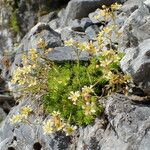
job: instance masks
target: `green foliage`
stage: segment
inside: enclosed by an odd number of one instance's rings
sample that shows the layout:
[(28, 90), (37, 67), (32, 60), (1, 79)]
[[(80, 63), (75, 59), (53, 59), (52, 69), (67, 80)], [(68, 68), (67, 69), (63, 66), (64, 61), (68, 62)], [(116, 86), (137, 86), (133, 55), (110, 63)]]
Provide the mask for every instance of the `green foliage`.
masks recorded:
[[(74, 124), (82, 125), (86, 125), (90, 123), (94, 120), (97, 115), (103, 112), (103, 108), (101, 104), (98, 103), (98, 101), (97, 96), (101, 95), (105, 86), (105, 85), (109, 85), (109, 81), (112, 80), (106, 77), (105, 72), (105, 68), (101, 66), (100, 67), (101, 62), (106, 61), (108, 56), (106, 55), (102, 55), (99, 57), (94, 57), (88, 62), (80, 62), (79, 67), (77, 63), (73, 62), (69, 62), (62, 64), (58, 64), (52, 67), (49, 72), (49, 93), (45, 96), (44, 101), (45, 107), (51, 114), (54, 110), (60, 112), (62, 118), (66, 119), (65, 120), (69, 119), (69, 123)], [(85, 110), (81, 108), (84, 106), (84, 102), (82, 98), (79, 98), (79, 103), (76, 104), (78, 105), (73, 105), (71, 101), (68, 98), (68, 93), (71, 91), (81, 91), (82, 87), (86, 86), (90, 86), (92, 85), (95, 92), (90, 98), (91, 104), (92, 102), (96, 105), (95, 109), (96, 113), (94, 115), (92, 114), (86, 115), (84, 111)], [(115, 60), (117, 55), (119, 58), (117, 61), (112, 61), (107, 67), (111, 69), (107, 71), (119, 72), (120, 71), (119, 62), (120, 60), (119, 54), (114, 55), (110, 56)]]
[(17, 18), (17, 14), (16, 11), (17, 13), (16, 9), (12, 14), (10, 20), (10, 26), (13, 30), (14, 31), (17, 33), (21, 32), (20, 31), (19, 23)]
[[(102, 74), (101, 71), (95, 71), (94, 69), (90, 69), (95, 66), (94, 60), (93, 63), (89, 64), (89, 62), (83, 62), (81, 63), (79, 68), (78, 68), (76, 63), (72, 62), (67, 62), (63, 64), (58, 64), (53, 67), (49, 72), (49, 93), (45, 96), (44, 100), (45, 108), (51, 113), (54, 111), (59, 111), (61, 115), (65, 120), (70, 119), (68, 120), (71, 124), (86, 125), (92, 122), (97, 114), (99, 114), (103, 112), (103, 108), (99, 103), (98, 105), (97, 96), (92, 95), (92, 101), (97, 104), (96, 111), (97, 112), (94, 116), (92, 115), (85, 115), (85, 114), (82, 108), (83, 104), (82, 100), (80, 100), (81, 102), (77, 105), (73, 105), (71, 100), (68, 99), (68, 93), (71, 91), (80, 91), (82, 87), (86, 86), (85, 85), (89, 86), (95, 83), (99, 78)], [(99, 86), (103, 86), (104, 81), (102, 79), (100, 84), (96, 85)], [(80, 79), (80, 84), (78, 81), (77, 73), (78, 71)], [(99, 92), (95, 93), (99, 95)], [(90, 76), (89, 78), (87, 77)]]
[(3, 120), (3, 117), (0, 116), (0, 124)]

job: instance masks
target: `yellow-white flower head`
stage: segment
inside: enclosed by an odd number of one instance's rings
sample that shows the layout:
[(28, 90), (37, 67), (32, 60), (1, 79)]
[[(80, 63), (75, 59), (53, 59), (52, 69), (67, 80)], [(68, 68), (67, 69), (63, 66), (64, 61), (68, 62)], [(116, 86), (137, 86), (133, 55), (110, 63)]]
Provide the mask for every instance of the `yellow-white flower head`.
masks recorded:
[(53, 133), (54, 122), (50, 119), (48, 120), (45, 122), (44, 121), (43, 128), (44, 134), (49, 134)]
[(16, 114), (18, 115), (13, 115), (11, 119), (10, 117), (10, 122), (13, 124), (21, 122), (24, 116), (20, 114)]
[(77, 128), (77, 126), (69, 125), (71, 124), (66, 124), (65, 128), (63, 129), (66, 134), (66, 136), (72, 135)]
[(72, 100), (72, 101), (75, 106), (78, 99), (80, 96), (80, 92), (78, 91), (75, 92), (71, 91), (70, 93), (70, 97), (69, 95), (68, 99)]

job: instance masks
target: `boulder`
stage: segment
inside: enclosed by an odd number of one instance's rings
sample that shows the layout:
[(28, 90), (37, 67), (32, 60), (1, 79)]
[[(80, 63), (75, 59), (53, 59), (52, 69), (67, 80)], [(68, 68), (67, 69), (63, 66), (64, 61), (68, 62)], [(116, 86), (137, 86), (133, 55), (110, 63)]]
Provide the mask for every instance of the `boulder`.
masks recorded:
[(95, 10), (98, 8), (99, 8), (103, 5), (109, 5), (115, 2), (120, 2), (120, 0), (110, 0), (112, 1), (108, 0), (71, 0), (68, 4), (66, 8), (65, 14), (62, 25), (64, 26), (68, 25), (70, 21), (76, 19), (80, 19), (84, 17), (87, 17), (89, 13), (93, 12)]
[(2, 108), (0, 108), (0, 123), (5, 119), (7, 115), (6, 114)]
[(128, 150), (148, 150), (150, 145), (150, 141), (149, 143), (150, 137), (149, 129), (150, 127), (150, 117), (149, 119), (150, 113), (150, 106), (148, 105), (135, 105), (130, 98), (131, 97), (124, 97), (126, 96), (116, 94), (108, 98), (108, 100), (106, 103), (106, 108), (105, 112), (108, 117), (108, 121), (109, 123), (107, 127), (103, 136), (103, 138), (100, 143), (101, 143), (101, 150), (108, 150), (112, 149), (117, 150)]
[(149, 9), (146, 5), (142, 5), (139, 9), (135, 10), (125, 22), (120, 31), (123, 33), (123, 37), (122, 37), (120, 42), (122, 50), (125, 50), (127, 48), (134, 47), (138, 46), (138, 43), (141, 42), (146, 39), (150, 38), (150, 14)]
[(123, 35), (120, 39), (121, 50), (125, 52), (126, 54), (122, 61), (121, 62), (121, 66), (123, 71), (130, 74), (133, 78), (133, 81), (143, 89), (143, 91), (149, 95), (150, 93), (150, 63), (149, 50), (150, 44), (149, 46), (150, 38), (150, 14), (149, 9), (147, 5), (142, 5), (136, 10), (135, 10), (125, 22), (121, 30), (123, 32), (122, 36)]
[(16, 128), (16, 125), (10, 123), (10, 118), (11, 118), (13, 114), (17, 114), (23, 106), (30, 104), (30, 105), (33, 109), (37, 109), (38, 104), (34, 101), (31, 101), (30, 98), (22, 102), (17, 106), (13, 108), (5, 120), (1, 125), (0, 123), (0, 149), (3, 150), (7, 150), (10, 148), (12, 148), (16, 150), (31, 150), (36, 149), (35, 146), (38, 149), (43, 148), (41, 149), (52, 150), (64, 150), (68, 149), (70, 142), (71, 144), (71, 138), (68, 136), (64, 136), (66, 135), (62, 132), (58, 132), (54, 134), (49, 135), (45, 135), (44, 136), (42, 126), (43, 118), (39, 113), (38, 120), (37, 122), (37, 113), (30, 116), (30, 122), (32, 122), (32, 124), (30, 124), (18, 123)]
[(93, 25), (92, 21), (88, 18), (82, 18), (81, 20), (77, 19), (74, 20), (71, 24), (71, 29), (75, 31), (84, 32), (86, 29), (87, 28), (92, 25)]
[(126, 55), (124, 57), (121, 62), (121, 67), (124, 72), (131, 74), (135, 83), (140, 86), (143, 90), (143, 91), (149, 95), (150, 95), (150, 39), (147, 39), (140, 43), (139, 44), (138, 46), (134, 48), (130, 48), (126, 49)]
[[(75, 52), (75, 48), (71, 47), (66, 47), (67, 46), (63, 47), (58, 47), (54, 48), (54, 49), (51, 53), (50, 52), (48, 57), (50, 60), (62, 62), (63, 61), (72, 61), (77, 60), (77, 54)], [(89, 58), (89, 53), (88, 53), (84, 51), (82, 52), (81, 52), (80, 56), (80, 60), (82, 60), (87, 61)]]
[(61, 32), (61, 37), (63, 41), (64, 41), (68, 40), (73, 39), (77, 41), (83, 42), (88, 41), (88, 36), (85, 36), (87, 35), (83, 32), (81, 32), (73, 31), (70, 27), (66, 27), (62, 29)]
[(19, 50), (28, 50), (32, 48), (38, 49), (37, 44), (40, 38), (44, 39), (47, 44), (49, 48), (53, 48), (61, 45), (62, 44), (61, 41), (60, 34), (59, 34), (49, 27), (49, 25), (45, 23), (40, 22), (34, 26), (25, 36), (21, 42), (21, 44), (19, 46)]
[(85, 31), (86, 35), (88, 36), (89, 40), (95, 40), (97, 36), (100, 31), (99, 27), (96, 25), (91, 25), (93, 26), (89, 26)]

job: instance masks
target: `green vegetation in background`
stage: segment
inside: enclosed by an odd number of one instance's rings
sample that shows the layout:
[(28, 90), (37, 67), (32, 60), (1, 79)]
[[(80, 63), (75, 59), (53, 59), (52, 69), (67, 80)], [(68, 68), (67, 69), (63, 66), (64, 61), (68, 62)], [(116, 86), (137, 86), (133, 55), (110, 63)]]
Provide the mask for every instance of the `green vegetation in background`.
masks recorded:
[(3, 117), (0, 117), (0, 124), (3, 120)]
[(15, 33), (19, 33), (20, 32), (20, 28), (19, 23), (17, 17), (17, 12), (16, 14), (17, 10), (15, 10), (12, 14), (10, 18), (10, 26), (13, 30)]
[[(98, 103), (97, 99), (97, 95), (101, 95), (101, 91), (97, 90), (97, 92), (91, 97), (92, 101), (96, 104), (95, 110), (96, 108), (96, 112), (94, 115), (88, 114), (90, 115), (85, 115), (83, 108), (82, 110), (83, 103), (81, 99), (80, 98), (80, 102), (76, 105), (73, 105), (71, 100), (68, 99), (68, 93), (70, 93), (70, 91), (80, 91), (82, 87), (87, 86), (89, 86), (95, 83), (99, 78), (102, 74), (101, 70), (96, 70), (92, 67), (96, 66), (94, 60), (92, 65), (87, 62), (83, 62), (80, 64), (80, 68), (77, 67), (76, 63), (71, 62), (67, 62), (59, 65), (58, 64), (56, 65), (50, 70), (49, 75), (49, 90), (50, 92), (45, 96), (44, 100), (45, 108), (51, 113), (54, 111), (59, 111), (61, 115), (61, 117), (65, 119), (66, 121), (69, 117), (69, 122), (72, 124), (82, 125), (86, 125), (90, 123), (94, 120), (97, 115), (103, 112), (103, 106)], [(101, 79), (100, 83), (96, 85), (94, 89), (100, 89), (97, 87), (103, 87), (107, 81), (105, 79)], [(80, 79), (80, 87), (77, 76), (77, 72), (79, 73)], [(89, 79), (88, 75), (89, 76), (91, 77)]]

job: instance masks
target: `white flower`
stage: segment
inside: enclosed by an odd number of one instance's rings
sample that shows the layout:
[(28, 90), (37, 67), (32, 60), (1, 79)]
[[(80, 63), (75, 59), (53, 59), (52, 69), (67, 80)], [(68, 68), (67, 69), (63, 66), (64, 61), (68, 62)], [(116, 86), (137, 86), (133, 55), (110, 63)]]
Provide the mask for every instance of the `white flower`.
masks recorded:
[(50, 119), (48, 120), (46, 121), (48, 122), (44, 122), (43, 127), (44, 134), (50, 134), (54, 132), (53, 130), (54, 122)]
[(72, 135), (73, 133), (77, 128), (77, 126), (73, 126), (73, 125), (66, 124), (66, 125), (64, 129), (65, 134), (66, 132), (66, 136)]
[(95, 91), (91, 88), (94, 86), (90, 85), (92, 86), (87, 87), (89, 86), (84, 86), (82, 89), (82, 93), (85, 93), (90, 94), (88, 93), (93, 93)]
[(75, 106), (78, 99), (80, 96), (80, 92), (78, 91), (75, 92), (71, 91), (70, 93), (70, 97), (69, 95), (68, 99), (72, 100), (72, 101)]

